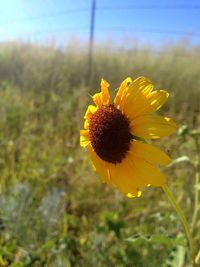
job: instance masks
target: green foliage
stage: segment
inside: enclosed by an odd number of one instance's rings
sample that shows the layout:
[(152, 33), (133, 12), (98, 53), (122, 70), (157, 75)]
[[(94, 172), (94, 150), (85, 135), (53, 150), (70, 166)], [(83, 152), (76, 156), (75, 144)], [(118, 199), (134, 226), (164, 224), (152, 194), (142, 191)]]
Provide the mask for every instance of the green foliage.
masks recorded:
[[(140, 199), (127, 199), (115, 190), (101, 183), (93, 171), (86, 151), (79, 147), (79, 131), (83, 123), (83, 114), (90, 99), (89, 95), (98, 90), (100, 79), (103, 77), (111, 83), (111, 91), (118, 87), (120, 82), (128, 76), (146, 75), (155, 81), (157, 89), (161, 86), (172, 92), (171, 97), (165, 108), (167, 114), (175, 117), (178, 124), (187, 124), (187, 127), (179, 131), (180, 135), (165, 139), (160, 145), (167, 149), (175, 160), (171, 166), (165, 170), (176, 196), (189, 219), (193, 200), (192, 180), (194, 175), (194, 167), (190, 161), (195, 162), (195, 145), (191, 136), (197, 139), (198, 131), (191, 130), (200, 122), (199, 109), (200, 85), (199, 81), (200, 63), (193, 64), (200, 52), (198, 48), (189, 50), (180, 46), (161, 49), (161, 54), (154, 54), (150, 48), (118, 50), (110, 46), (95, 49), (92, 77), (90, 87), (86, 87), (87, 61), (87, 49), (75, 44), (60, 50), (52, 46), (42, 46), (16, 43), (13, 44), (1, 44), (0, 49), (0, 216), (0, 266), (25, 267), (42, 267), (87, 266), (152, 267), (181, 266), (185, 254), (183, 238), (179, 233), (183, 231), (178, 221), (161, 190), (157, 188), (147, 188)], [(194, 230), (196, 242), (200, 240), (198, 221)]]
[(174, 238), (169, 236), (163, 235), (140, 235), (138, 234), (128, 238), (127, 241), (130, 242), (144, 243), (144, 241), (157, 244), (165, 244), (169, 246), (176, 246), (180, 245), (185, 246), (185, 240), (183, 236), (176, 237)]

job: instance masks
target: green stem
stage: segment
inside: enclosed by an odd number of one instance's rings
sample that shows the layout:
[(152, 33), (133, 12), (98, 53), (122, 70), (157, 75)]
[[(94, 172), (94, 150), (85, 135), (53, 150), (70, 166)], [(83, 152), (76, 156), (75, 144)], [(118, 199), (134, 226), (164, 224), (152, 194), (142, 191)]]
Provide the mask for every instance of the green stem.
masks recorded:
[(195, 266), (194, 259), (194, 248), (192, 236), (189, 227), (189, 225), (182, 210), (178, 204), (175, 198), (169, 188), (167, 184), (166, 184), (162, 186), (162, 187), (167, 196), (169, 200), (176, 212), (183, 225), (188, 241), (189, 245), (191, 261), (192, 261), (192, 265)]
[(197, 170), (195, 177), (195, 192), (194, 207), (194, 212), (193, 214), (191, 228), (193, 232), (195, 225), (197, 219), (199, 208), (199, 188), (198, 188), (200, 181), (200, 174)]
[(194, 207), (194, 212), (193, 214), (191, 228), (193, 232), (195, 225), (197, 219), (198, 213), (200, 207), (199, 206), (199, 193), (200, 177), (200, 147), (198, 141), (198, 139), (195, 139), (196, 148), (197, 156), (197, 162), (195, 178), (195, 189), (194, 187), (195, 192)]
[(200, 251), (199, 251), (195, 259), (195, 263), (198, 264), (200, 264)]

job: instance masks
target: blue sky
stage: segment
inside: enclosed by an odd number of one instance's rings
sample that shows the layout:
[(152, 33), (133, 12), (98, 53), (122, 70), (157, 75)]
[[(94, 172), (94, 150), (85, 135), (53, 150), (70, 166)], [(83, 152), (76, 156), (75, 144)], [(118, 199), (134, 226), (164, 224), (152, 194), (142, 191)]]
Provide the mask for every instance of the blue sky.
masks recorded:
[[(184, 38), (189, 39), (192, 44), (200, 44), (200, 1), (196, 0), (191, 1), (165, 0), (161, 1), (146, 0), (134, 1), (126, 0), (122, 1), (116, 0), (96, 0), (95, 43), (104, 42), (115, 42), (121, 44), (133, 41), (140, 43), (151, 44), (156, 46), (161, 44), (170, 42), (175, 43)], [(89, 33), (91, 4), (92, 0), (0, 0), (0, 42), (18, 39), (30, 41), (44, 42), (49, 41), (53, 38), (59, 43), (65, 43), (72, 39), (77, 39), (84, 42), (88, 42)]]

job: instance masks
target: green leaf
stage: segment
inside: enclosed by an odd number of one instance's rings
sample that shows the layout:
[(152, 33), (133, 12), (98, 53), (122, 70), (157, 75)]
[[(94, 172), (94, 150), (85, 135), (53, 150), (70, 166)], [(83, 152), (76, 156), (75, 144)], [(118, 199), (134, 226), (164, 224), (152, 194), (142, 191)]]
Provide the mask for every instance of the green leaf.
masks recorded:
[(43, 251), (48, 250), (50, 250), (54, 245), (54, 241), (53, 240), (49, 240), (43, 244), (38, 250), (38, 253), (43, 253)]
[(183, 162), (189, 162), (193, 164), (194, 165), (196, 164), (187, 156), (182, 156), (180, 157), (179, 157), (171, 162), (170, 166), (169, 164), (170, 167)]
[(183, 136), (187, 135), (189, 133), (189, 129), (188, 125), (182, 125), (178, 130), (178, 135)]
[(156, 244), (164, 244), (173, 246), (177, 246), (177, 245), (181, 246), (185, 246), (185, 240), (184, 236), (174, 237), (172, 237), (164, 235), (141, 235), (137, 234), (139, 235), (134, 235), (126, 239), (126, 241), (131, 242), (138, 242), (140, 243), (146, 241), (144, 242), (148, 242)]
[(198, 190), (200, 190), (200, 184), (196, 184), (198, 185), (195, 185), (195, 188)]
[(191, 136), (196, 137), (200, 136), (200, 129), (196, 129), (191, 131)]
[(167, 264), (171, 267), (180, 267), (184, 266), (184, 262), (185, 258), (186, 248), (181, 246), (177, 246), (174, 251), (173, 249), (172, 252), (171, 252), (167, 261)]

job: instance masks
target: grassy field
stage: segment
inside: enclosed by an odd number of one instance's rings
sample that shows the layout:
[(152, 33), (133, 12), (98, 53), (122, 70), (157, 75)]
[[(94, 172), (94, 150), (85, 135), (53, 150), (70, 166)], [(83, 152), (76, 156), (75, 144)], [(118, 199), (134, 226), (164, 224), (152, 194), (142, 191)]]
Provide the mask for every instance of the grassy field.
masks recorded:
[[(197, 60), (200, 56), (200, 48), (185, 48), (184, 44), (163, 48), (155, 53), (151, 48), (131, 49), (117, 49), (111, 46), (97, 47), (95, 51), (90, 85), (87, 84), (87, 49), (77, 44), (71, 44), (61, 50), (49, 45), (45, 46), (18, 43), (0, 44), (0, 266), (25, 267), (63, 267), (67, 266), (102, 267), (113, 266), (124, 267), (184, 267), (190, 265), (183, 265), (186, 249), (182, 226), (164, 194), (160, 188), (147, 188), (140, 199), (127, 199), (114, 189), (103, 184), (93, 171), (87, 152), (79, 147), (79, 131), (83, 126), (83, 115), (87, 106), (91, 101), (90, 95), (99, 90), (99, 84), (102, 77), (110, 82), (112, 90), (116, 89), (122, 80), (128, 76), (135, 78), (139, 76), (146, 76), (155, 82), (156, 88), (163, 88), (171, 93), (169, 100), (161, 112), (174, 118), (178, 125), (188, 125), (189, 129), (197, 129), (200, 122), (200, 64)], [(189, 162), (183, 162), (164, 169), (170, 186), (190, 222), (193, 212), (195, 171)], [(153, 143), (164, 148), (174, 159), (183, 156), (188, 156), (191, 160), (196, 157), (194, 138), (188, 135), (175, 135)], [(193, 229), (196, 242), (200, 242), (200, 218)], [(132, 242), (126, 240), (132, 235)]]

